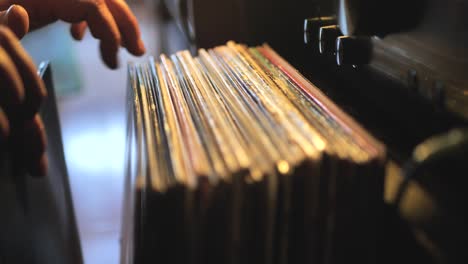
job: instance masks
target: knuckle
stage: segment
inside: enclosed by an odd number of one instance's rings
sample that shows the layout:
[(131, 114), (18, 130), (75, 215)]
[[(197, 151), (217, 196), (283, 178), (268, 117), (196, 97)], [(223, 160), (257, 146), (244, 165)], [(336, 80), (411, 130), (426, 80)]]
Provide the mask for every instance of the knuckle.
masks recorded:
[(87, 5), (91, 12), (99, 12), (105, 6), (105, 2), (102, 0), (88, 0), (90, 1), (86, 1)]

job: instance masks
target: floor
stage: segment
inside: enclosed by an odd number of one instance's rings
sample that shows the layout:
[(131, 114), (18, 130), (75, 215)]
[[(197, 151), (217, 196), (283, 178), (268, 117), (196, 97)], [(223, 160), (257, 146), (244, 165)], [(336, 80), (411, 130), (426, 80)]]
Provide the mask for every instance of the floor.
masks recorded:
[[(74, 67), (60, 66), (60, 57), (54, 65), (54, 59), (51, 60), (53, 71), (56, 77), (72, 88), (66, 87), (59, 91), (59, 111), (62, 128), (66, 159), (69, 172), (72, 194), (85, 264), (119, 263), (119, 238), (121, 222), (124, 175), (125, 131), (125, 99), (127, 78), (126, 71), (126, 61), (135, 61), (145, 59), (132, 57), (126, 51), (120, 51), (120, 68), (115, 71), (109, 70), (101, 63), (96, 40), (88, 33), (82, 42), (72, 42), (71, 38), (66, 40), (70, 45), (70, 53), (66, 56), (74, 55), (67, 60)], [(139, 20), (148, 55), (158, 54), (160, 44), (158, 40), (158, 30), (155, 26), (153, 8), (145, 7), (142, 3), (132, 6)], [(30, 50), (35, 60), (42, 60), (44, 56), (44, 49), (34, 52), (34, 48), (39, 49), (38, 41), (34, 39), (34, 45), (30, 45)], [(54, 31), (68, 35), (68, 25), (59, 23), (51, 26)], [(52, 35), (48, 34), (41, 39), (45, 41)], [(67, 73), (67, 68), (73, 73)]]

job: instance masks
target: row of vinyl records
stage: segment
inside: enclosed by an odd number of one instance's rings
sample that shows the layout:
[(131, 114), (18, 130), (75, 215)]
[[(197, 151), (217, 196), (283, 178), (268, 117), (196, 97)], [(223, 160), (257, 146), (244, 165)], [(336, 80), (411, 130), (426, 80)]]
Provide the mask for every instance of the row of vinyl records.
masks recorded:
[(161, 55), (142, 64), (129, 64), (127, 165), (126, 194), (124, 209), (122, 250), (122, 263), (253, 263), (257, 264), (314, 263), (375, 263), (383, 200), (385, 148), (332, 102), (318, 89), (266, 44), (254, 48), (228, 41), (226, 45), (207, 50), (200, 49), (195, 58), (186, 50), (170, 56)]

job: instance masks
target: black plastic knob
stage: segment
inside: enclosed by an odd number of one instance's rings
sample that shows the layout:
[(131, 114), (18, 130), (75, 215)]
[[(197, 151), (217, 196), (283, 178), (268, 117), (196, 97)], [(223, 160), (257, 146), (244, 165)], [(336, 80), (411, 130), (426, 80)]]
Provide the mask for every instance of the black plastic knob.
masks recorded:
[(336, 60), (338, 65), (359, 65), (368, 64), (372, 57), (372, 42), (370, 38), (366, 37), (356, 37), (342, 36), (337, 38), (336, 43)]
[(320, 27), (319, 32), (319, 50), (320, 54), (335, 54), (336, 50), (336, 41), (338, 37), (342, 35), (340, 30), (338, 26), (336, 25), (332, 25), (328, 26)]
[(318, 44), (319, 35), (319, 31), (322, 26), (337, 25), (337, 21), (336, 17), (332, 16), (324, 16), (322, 17), (316, 17), (305, 19), (304, 24), (304, 40), (305, 44), (316, 45)]

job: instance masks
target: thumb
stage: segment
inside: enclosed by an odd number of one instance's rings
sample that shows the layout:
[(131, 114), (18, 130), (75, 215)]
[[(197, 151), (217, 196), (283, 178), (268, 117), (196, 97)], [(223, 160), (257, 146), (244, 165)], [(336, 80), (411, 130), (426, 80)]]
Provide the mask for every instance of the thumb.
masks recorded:
[(16, 5), (12, 5), (5, 11), (0, 11), (0, 25), (4, 25), (11, 29), (20, 40), (29, 30), (29, 17), (27, 12), (22, 6)]

